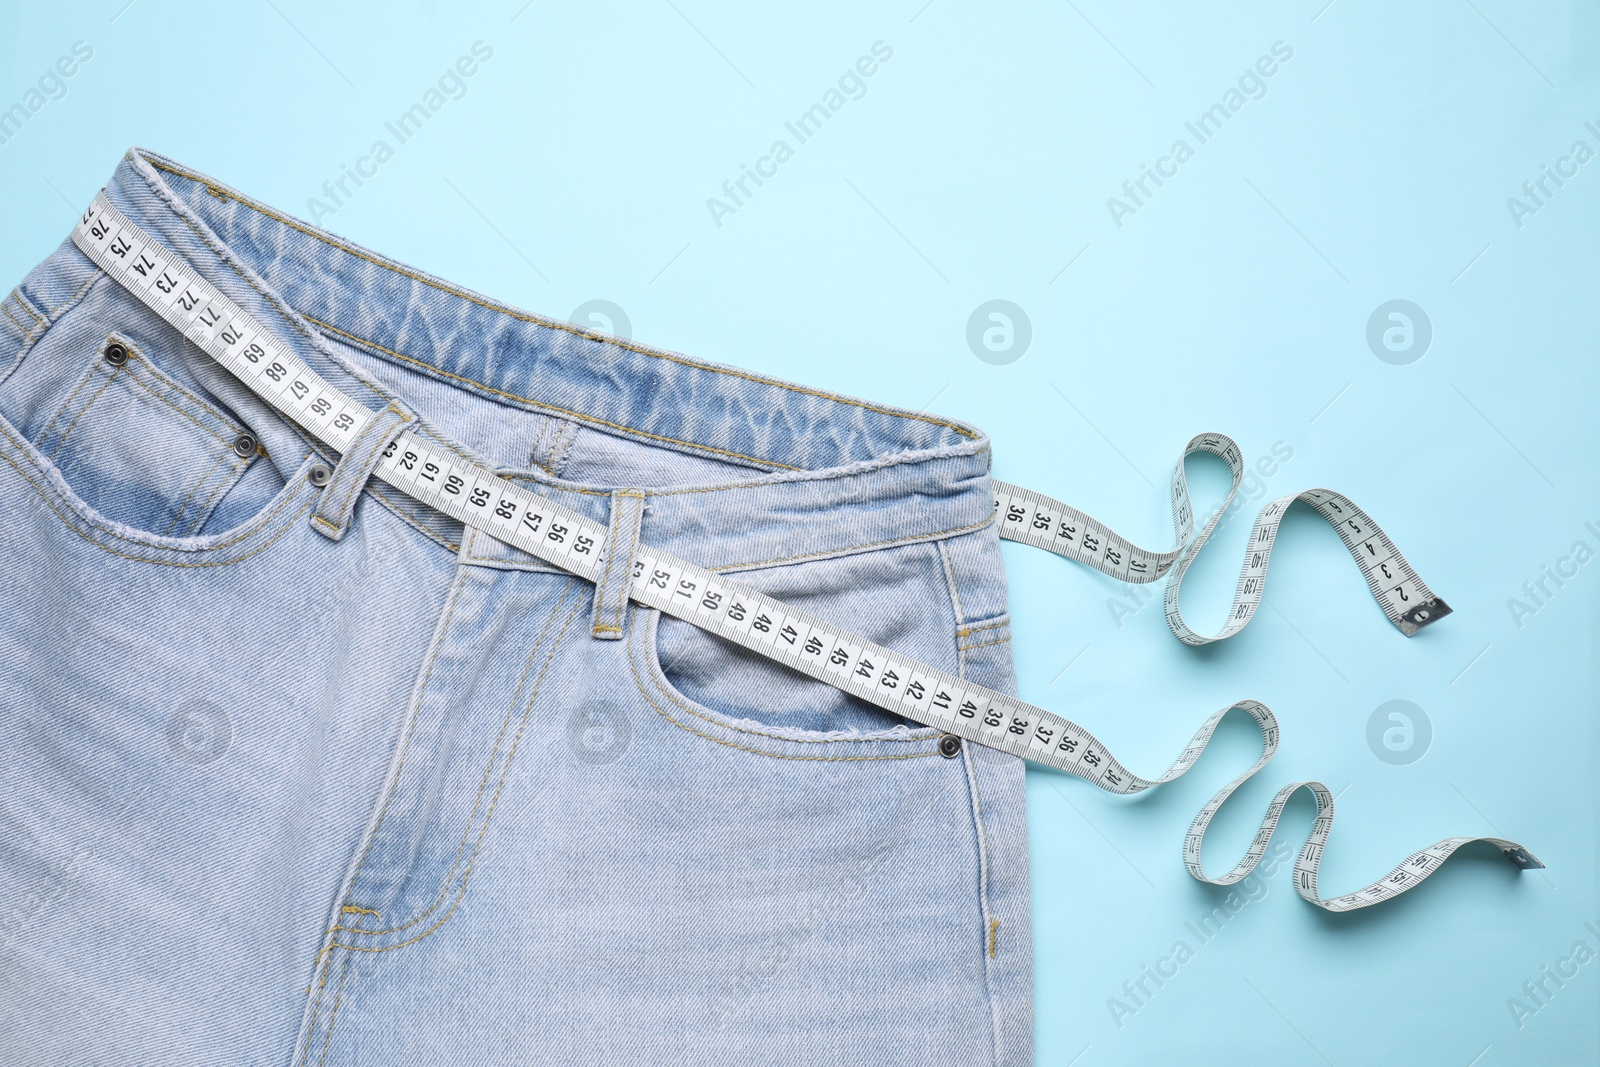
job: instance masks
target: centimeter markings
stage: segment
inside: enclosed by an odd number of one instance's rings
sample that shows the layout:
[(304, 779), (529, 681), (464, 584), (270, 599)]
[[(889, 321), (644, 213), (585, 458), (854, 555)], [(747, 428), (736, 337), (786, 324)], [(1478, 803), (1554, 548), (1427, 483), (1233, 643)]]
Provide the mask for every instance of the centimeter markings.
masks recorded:
[[(1194, 765), (1222, 718), (1235, 707), (1252, 716), (1263, 735), (1263, 752), (1255, 764), (1213, 796), (1192, 822), (1184, 847), (1184, 864), (1197, 879), (1224, 886), (1241, 880), (1260, 862), (1287, 799), (1300, 788), (1310, 788), (1318, 800), (1317, 820), (1296, 864), (1296, 890), (1303, 898), (1332, 912), (1364, 907), (1411, 888), (1463, 843), (1489, 840), (1519, 867), (1543, 866), (1518, 844), (1499, 838), (1449, 838), (1410, 856), (1383, 880), (1347, 896), (1324, 900), (1317, 893), (1316, 872), (1332, 821), (1333, 798), (1319, 782), (1297, 782), (1278, 792), (1244, 858), (1221, 878), (1206, 877), (1200, 863), (1201, 840), (1211, 819), (1230, 794), (1269, 762), (1279, 745), (1279, 726), (1268, 707), (1246, 700), (1212, 714), (1165, 773), (1153, 780), (1130, 773), (1088, 730), (1045, 710), (891, 651), (742, 584), (645, 545), (633, 556), (630, 597), (904, 717), (1083, 778), (1107, 792), (1130, 795), (1174, 780)], [(317, 375), (290, 347), (108, 204), (102, 192), (74, 230), (74, 241), (94, 262), (285, 415), (342, 453), (376, 414)], [(601, 577), (607, 529), (436, 445), (405, 432), (386, 450), (374, 473), (394, 487), (482, 531), (592, 582)], [(1106, 530), (1105, 549), (1054, 552), (1144, 577), (1135, 561), (1159, 573), (1183, 558), (1180, 553), (1146, 554)], [(1042, 513), (1069, 515), (1090, 528), (1087, 516), (1028, 491), (1005, 485), (1003, 499), (1028, 501), (1036, 520)], [(1174, 514), (1182, 542), (1193, 532), (1187, 492), (1176, 491), (1183, 474), (1181, 460), (1174, 476)], [(1233, 458), (1238, 488), (1237, 447), (1219, 435), (1204, 435), (1190, 445)]]
[[(1162, 599), (1169, 627), (1182, 642), (1196, 646), (1227, 639), (1249, 623), (1262, 599), (1271, 553), (1283, 515), (1296, 500), (1305, 501), (1335, 529), (1360, 568), (1373, 595), (1392, 623), (1409, 637), (1453, 610), (1427, 587), (1379, 525), (1344, 495), (1329, 489), (1313, 489), (1277, 498), (1263, 507), (1255, 520), (1227, 620), (1218, 632), (1209, 636), (1194, 632), (1181, 617), (1179, 595), (1182, 579), (1238, 492), (1245, 471), (1238, 446), (1225, 435), (1210, 433), (1191, 438), (1175, 465), (1171, 482), (1171, 499), (1177, 547), (1169, 552), (1151, 552), (1133, 544), (1090, 516), (1055, 499), (1003, 482), (994, 482), (1001, 537), (1039, 547), (1088, 565), (1126, 583), (1149, 583), (1171, 574)], [(1183, 461), (1199, 451), (1222, 457), (1231, 474), (1230, 490), (1197, 537), (1194, 533), (1193, 513)]]

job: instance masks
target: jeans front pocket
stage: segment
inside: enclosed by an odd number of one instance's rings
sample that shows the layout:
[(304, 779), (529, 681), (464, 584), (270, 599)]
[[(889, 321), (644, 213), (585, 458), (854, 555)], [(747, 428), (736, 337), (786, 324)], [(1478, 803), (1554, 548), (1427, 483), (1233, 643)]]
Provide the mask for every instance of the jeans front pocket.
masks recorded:
[(160, 535), (182, 537), (197, 533), (259, 457), (258, 445), (238, 421), (189, 391), (155, 365), (147, 349), (120, 331), (112, 331), (90, 358), (79, 379), (42, 430), (34, 444), (89, 506), (115, 522)]
[[(915, 751), (930, 751), (938, 733), (682, 621), (649, 613), (649, 618), (634, 621), (644, 631), (633, 636), (641, 687), (668, 706), (657, 709), (692, 732), (707, 731), (719, 739), (760, 739), (753, 750), (766, 751), (769, 740), (786, 752), (794, 743), (838, 750), (853, 742), (900, 744), (916, 738)], [(789, 605), (812, 612), (863, 637), (948, 671), (956, 671), (956, 649), (950, 638), (955, 624), (936, 545), (924, 543), (750, 571), (731, 576)]]

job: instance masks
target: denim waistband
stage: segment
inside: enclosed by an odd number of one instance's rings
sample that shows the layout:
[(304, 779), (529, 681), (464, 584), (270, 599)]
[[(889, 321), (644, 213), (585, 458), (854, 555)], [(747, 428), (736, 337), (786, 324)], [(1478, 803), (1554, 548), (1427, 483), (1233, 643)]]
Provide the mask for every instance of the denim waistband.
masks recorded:
[[(105, 188), (111, 203), (295, 347), (310, 366), (333, 384), (375, 409), (408, 397), (382, 385), (326, 343), (329, 334), (356, 340), (407, 368), (491, 402), (549, 416), (627, 440), (747, 468), (724, 482), (703, 485), (627, 486), (577, 484), (533, 468), (500, 468), (501, 473), (540, 484), (546, 495), (604, 522), (613, 488), (643, 489), (649, 495), (644, 538), (711, 567), (738, 568), (928, 539), (981, 527), (992, 519), (988, 437), (962, 422), (867, 402), (684, 356), (525, 312), (410, 268), (257, 202), (208, 177), (142, 149), (132, 149)], [(387, 493), (384, 500), (434, 529), (461, 534), (460, 526), (420, 504)], [(519, 553), (477, 538), (482, 551), (514, 560)]]

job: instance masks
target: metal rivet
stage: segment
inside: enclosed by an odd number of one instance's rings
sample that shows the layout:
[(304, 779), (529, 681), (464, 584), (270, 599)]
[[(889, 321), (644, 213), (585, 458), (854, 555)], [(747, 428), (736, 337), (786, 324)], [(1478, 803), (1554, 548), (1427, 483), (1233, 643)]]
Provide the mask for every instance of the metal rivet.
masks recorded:
[(939, 739), (938, 746), (940, 755), (948, 759), (959, 756), (962, 748), (962, 741), (960, 737), (952, 734), (945, 734)]
[(240, 458), (249, 458), (255, 455), (258, 447), (258, 440), (248, 432), (241, 432), (233, 442), (232, 449)]
[(113, 366), (120, 367), (127, 363), (130, 354), (126, 346), (117, 342), (110, 342), (104, 350), (104, 357), (107, 363)]
[(332, 478), (332, 468), (322, 463), (315, 463), (310, 467), (307, 477), (311, 485), (318, 488), (326, 486)]

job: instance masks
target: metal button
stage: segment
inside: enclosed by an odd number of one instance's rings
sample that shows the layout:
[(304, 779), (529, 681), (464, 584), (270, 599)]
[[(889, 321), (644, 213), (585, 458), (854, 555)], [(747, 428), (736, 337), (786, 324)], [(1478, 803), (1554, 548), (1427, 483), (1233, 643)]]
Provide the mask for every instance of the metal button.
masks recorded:
[(241, 432), (233, 442), (232, 449), (240, 458), (250, 458), (256, 454), (258, 447), (258, 440), (248, 432)]
[(126, 346), (117, 342), (110, 342), (104, 350), (104, 358), (107, 363), (116, 367), (120, 367), (126, 364), (129, 358), (130, 354)]
[(958, 735), (946, 734), (939, 739), (938, 746), (940, 755), (947, 759), (959, 756), (962, 748), (962, 740)]
[(319, 462), (312, 465), (309, 470), (307, 477), (312, 486), (319, 488), (326, 486), (332, 478), (333, 473), (332, 468), (325, 464)]

